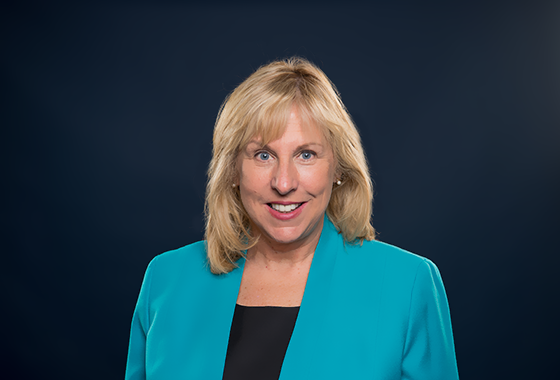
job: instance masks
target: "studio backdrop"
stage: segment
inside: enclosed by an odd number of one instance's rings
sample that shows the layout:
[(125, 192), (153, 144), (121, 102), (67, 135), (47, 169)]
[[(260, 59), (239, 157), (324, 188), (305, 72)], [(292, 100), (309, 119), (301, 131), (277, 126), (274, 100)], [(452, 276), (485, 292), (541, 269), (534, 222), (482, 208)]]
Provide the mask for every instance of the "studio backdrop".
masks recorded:
[(459, 371), (462, 379), (537, 379), (553, 377), (558, 350), (558, 249), (560, 174), (560, 3), (555, 1), (417, 2), (286, 2), (266, 5), (259, 2), (187, 3), (167, 1), (94, 5), (1, 5), (2, 161), (2, 327), (0, 335), (3, 379), (123, 379), (131, 318), (146, 266), (157, 254), (203, 239), (203, 208), (214, 121), (225, 96), (259, 66), (275, 59), (301, 55), (318, 65), (337, 87), (362, 136), (375, 187), (373, 224), (381, 240), (432, 259), (441, 270), (450, 305)]

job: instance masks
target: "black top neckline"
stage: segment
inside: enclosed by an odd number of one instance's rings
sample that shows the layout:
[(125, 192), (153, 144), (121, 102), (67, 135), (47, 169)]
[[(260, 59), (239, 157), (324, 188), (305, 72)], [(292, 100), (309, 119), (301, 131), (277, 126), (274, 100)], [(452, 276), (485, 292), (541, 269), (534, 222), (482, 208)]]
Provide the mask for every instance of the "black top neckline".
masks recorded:
[(299, 306), (267, 306), (269, 305), (261, 306), (249, 306), (243, 305), (236, 303), (236, 307), (249, 308), (257, 309), (260, 308), (269, 308), (288, 309), (298, 309), (301, 307)]

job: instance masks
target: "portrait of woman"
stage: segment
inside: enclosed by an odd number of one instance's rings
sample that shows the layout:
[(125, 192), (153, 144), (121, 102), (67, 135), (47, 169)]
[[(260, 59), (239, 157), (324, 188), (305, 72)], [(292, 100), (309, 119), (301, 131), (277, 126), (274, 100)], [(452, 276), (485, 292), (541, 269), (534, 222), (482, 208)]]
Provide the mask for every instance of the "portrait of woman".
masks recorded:
[(148, 266), (133, 317), (125, 379), (384, 379), (449, 380), (458, 378), (449, 308), (441, 276), (435, 264), (425, 258), (376, 240), (376, 233), (371, 223), (373, 188), (360, 136), (334, 85), (318, 67), (305, 59), (295, 57), (269, 63), (259, 68), (236, 88), (225, 100), (215, 122), (212, 157), (208, 172), (205, 211), (206, 219), (205, 240), (156, 256)]
[(557, 379), (558, 295), (560, 204), (560, 1), (423, 2), (415, 1), (262, 2), (196, 1), (76, 2), (70, 7), (50, 2), (4, 2), (0, 15), (5, 37), (2, 41), (3, 222), (2, 233), (2, 380), (112, 380), (275, 379), (288, 380), (450, 380)]

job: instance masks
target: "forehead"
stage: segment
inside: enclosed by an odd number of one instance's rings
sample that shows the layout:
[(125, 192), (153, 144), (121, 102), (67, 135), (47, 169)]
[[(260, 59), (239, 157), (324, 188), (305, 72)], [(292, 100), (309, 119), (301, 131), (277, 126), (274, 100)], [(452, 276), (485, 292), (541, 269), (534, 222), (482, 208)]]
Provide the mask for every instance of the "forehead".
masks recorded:
[[(316, 122), (311, 118), (307, 112), (300, 110), (300, 107), (293, 105), (282, 117), (274, 120), (270, 120), (269, 123), (261, 124), (260, 128), (248, 128), (245, 141), (241, 148), (253, 143), (262, 146), (279, 143), (309, 144), (313, 143), (317, 144), (328, 145), (325, 134), (325, 130)], [(253, 131), (248, 130), (253, 129)]]

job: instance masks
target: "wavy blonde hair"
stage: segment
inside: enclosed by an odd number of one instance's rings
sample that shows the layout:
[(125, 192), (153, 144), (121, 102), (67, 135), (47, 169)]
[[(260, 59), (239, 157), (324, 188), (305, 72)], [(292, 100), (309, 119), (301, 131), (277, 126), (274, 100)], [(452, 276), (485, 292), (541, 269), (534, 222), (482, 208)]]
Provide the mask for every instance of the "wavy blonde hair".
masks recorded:
[(256, 244), (258, 237), (251, 234), (249, 217), (241, 201), (238, 188), (232, 186), (237, 176), (236, 162), (239, 153), (255, 136), (259, 136), (263, 145), (280, 137), (285, 129), (292, 105), (298, 106), (303, 119), (314, 122), (323, 132), (333, 151), (336, 164), (336, 173), (342, 180), (342, 186), (334, 186), (326, 213), (347, 243), (353, 244), (375, 239), (375, 231), (370, 222), (373, 196), (373, 187), (359, 134), (334, 85), (318, 67), (306, 60), (298, 57), (287, 59), (270, 63), (259, 68), (226, 97), (217, 117), (213, 139), (213, 155), (209, 166), (205, 205), (206, 227), (205, 234), (207, 253), (211, 271), (216, 274), (227, 273), (236, 268), (236, 261), (243, 256), (243, 252)]

